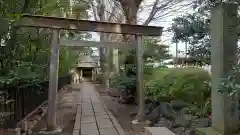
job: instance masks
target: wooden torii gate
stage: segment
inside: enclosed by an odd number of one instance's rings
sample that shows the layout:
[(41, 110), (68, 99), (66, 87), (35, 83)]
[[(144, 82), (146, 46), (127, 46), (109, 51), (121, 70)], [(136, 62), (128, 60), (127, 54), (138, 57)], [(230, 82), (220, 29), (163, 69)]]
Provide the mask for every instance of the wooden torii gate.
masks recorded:
[(48, 102), (47, 125), (47, 131), (54, 131), (57, 129), (56, 124), (57, 94), (58, 78), (59, 50), (59, 32), (61, 29), (70, 30), (86, 31), (95, 32), (113, 33), (120, 34), (131, 34), (136, 36), (137, 42), (137, 91), (139, 91), (140, 99), (140, 117), (142, 120), (144, 113), (144, 103), (143, 80), (143, 69), (142, 52), (143, 52), (141, 43), (142, 41), (142, 36), (161, 36), (163, 27), (148, 26), (134, 25), (114, 23), (101, 22), (81, 20), (71, 19), (52, 17), (37, 16), (29, 15), (23, 15), (16, 25), (18, 27), (29, 27), (48, 28), (53, 29), (51, 45), (51, 55), (50, 66), (49, 89)]

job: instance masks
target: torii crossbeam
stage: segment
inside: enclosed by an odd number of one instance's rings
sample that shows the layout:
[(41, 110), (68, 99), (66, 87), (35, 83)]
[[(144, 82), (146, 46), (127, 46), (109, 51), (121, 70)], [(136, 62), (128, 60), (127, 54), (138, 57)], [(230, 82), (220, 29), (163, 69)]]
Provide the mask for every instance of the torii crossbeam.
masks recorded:
[(39, 16), (27, 15), (23, 15), (20, 19), (15, 26), (18, 27), (32, 27), (45, 28), (49, 28), (53, 29), (53, 33), (51, 45), (51, 50), (50, 73), (48, 102), (47, 125), (47, 130), (50, 131), (56, 130), (56, 117), (57, 99), (58, 73), (59, 51), (59, 30), (63, 29), (68, 30), (88, 31), (93, 32), (115, 33), (118, 34), (129, 34), (136, 35), (137, 43), (136, 50), (137, 48), (137, 90), (139, 91), (140, 99), (139, 103), (140, 105), (140, 119), (142, 120), (144, 113), (144, 103), (143, 80), (143, 65), (142, 54), (143, 52), (141, 42), (142, 44), (142, 36), (161, 36), (163, 27), (148, 26), (134, 25), (114, 23), (102, 22), (82, 20), (51, 17)]
[(67, 46), (69, 47), (78, 49), (80, 47), (103, 47), (118, 48), (136, 48), (136, 43), (124, 43), (108, 42), (101, 42), (91, 41), (75, 40), (70, 40), (62, 39), (59, 44), (61, 45), (59, 46)]

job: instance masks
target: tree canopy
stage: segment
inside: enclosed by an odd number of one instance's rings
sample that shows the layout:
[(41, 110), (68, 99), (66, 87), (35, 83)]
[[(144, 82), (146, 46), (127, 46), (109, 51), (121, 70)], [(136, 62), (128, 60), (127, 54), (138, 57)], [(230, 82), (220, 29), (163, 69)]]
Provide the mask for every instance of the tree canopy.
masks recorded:
[[(43, 15), (48, 16), (60, 16), (58, 17), (70, 16), (74, 17), (78, 19), (86, 19), (89, 17), (87, 11), (89, 8), (88, 4), (84, 3), (82, 4), (80, 0), (76, 0), (71, 8), (69, 0), (38, 0), (34, 1), (30, 0), (5, 0), (0, 2), (0, 20), (1, 24), (0, 29), (0, 42), (1, 40), (0, 48), (0, 87), (7, 84), (19, 83), (23, 81), (31, 82), (44, 80), (48, 78), (48, 73), (49, 67), (50, 57), (51, 29), (35, 28), (20, 28), (12, 27), (12, 23), (17, 20), (23, 14)], [(59, 61), (60, 61), (59, 70), (59, 74), (62, 75), (68, 73), (69, 69), (76, 63), (77, 57), (77, 51), (72, 50), (66, 47), (61, 47)], [(71, 31), (67, 32), (65, 31), (61, 31), (61, 36), (72, 38), (79, 38), (77, 39), (90, 38), (89, 34), (78, 32)]]

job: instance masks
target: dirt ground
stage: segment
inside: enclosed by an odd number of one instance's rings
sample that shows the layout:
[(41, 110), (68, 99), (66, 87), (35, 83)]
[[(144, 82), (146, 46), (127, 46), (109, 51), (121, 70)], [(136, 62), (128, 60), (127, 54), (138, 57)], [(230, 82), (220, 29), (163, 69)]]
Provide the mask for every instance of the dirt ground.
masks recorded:
[(137, 133), (132, 130), (131, 127), (131, 123), (133, 119), (130, 115), (130, 112), (133, 111), (136, 106), (137, 105), (130, 105), (120, 104), (117, 102), (117, 98), (111, 97), (107, 94), (101, 86), (97, 86), (99, 91), (98, 91), (101, 98), (101, 101), (103, 101), (107, 107), (108, 110), (111, 111), (111, 112), (117, 120), (123, 129), (125, 131), (126, 135), (136, 135)]
[[(63, 91), (59, 94), (58, 106), (57, 111), (57, 124), (61, 129), (62, 127), (62, 131), (60, 135), (72, 135), (72, 131), (73, 132), (76, 110), (76, 97), (75, 97), (80, 90), (79, 89), (69, 88), (67, 90)], [(46, 117), (45, 115), (44, 119), (40, 120), (38, 124), (34, 127), (33, 132), (33, 134), (38, 134), (42, 129), (46, 128), (46, 123), (45, 121)]]

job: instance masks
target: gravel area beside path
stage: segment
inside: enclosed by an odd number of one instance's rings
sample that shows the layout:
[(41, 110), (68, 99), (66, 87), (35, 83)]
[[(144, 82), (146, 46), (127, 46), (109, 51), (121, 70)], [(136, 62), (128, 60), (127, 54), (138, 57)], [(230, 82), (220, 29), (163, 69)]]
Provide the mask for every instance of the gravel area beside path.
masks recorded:
[(121, 126), (125, 132), (126, 135), (135, 135), (140, 134), (132, 130), (132, 128), (131, 123), (133, 119), (130, 115), (130, 112), (134, 110), (136, 106), (137, 105), (125, 104), (120, 104), (117, 102), (117, 98), (116, 98), (109, 96), (107, 92), (105, 92), (104, 88), (98, 85), (96, 87), (99, 93), (101, 100), (103, 101), (107, 108), (113, 115), (117, 120), (118, 122)]
[[(77, 101), (78, 97), (76, 96), (79, 95), (80, 91), (80, 90), (76, 85), (72, 85), (72, 86), (67, 88), (65, 91), (61, 91), (59, 94), (58, 104), (57, 113), (57, 125), (62, 128), (63, 132), (59, 134), (61, 135), (72, 135), (73, 130), (74, 126), (74, 121), (76, 113)], [(40, 130), (46, 128), (46, 121), (45, 123), (46, 115), (45, 118), (39, 121), (39, 122), (33, 129), (33, 134), (38, 134)]]

